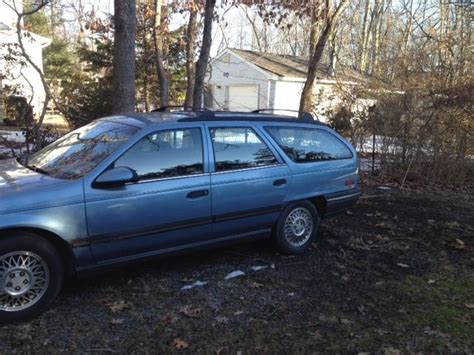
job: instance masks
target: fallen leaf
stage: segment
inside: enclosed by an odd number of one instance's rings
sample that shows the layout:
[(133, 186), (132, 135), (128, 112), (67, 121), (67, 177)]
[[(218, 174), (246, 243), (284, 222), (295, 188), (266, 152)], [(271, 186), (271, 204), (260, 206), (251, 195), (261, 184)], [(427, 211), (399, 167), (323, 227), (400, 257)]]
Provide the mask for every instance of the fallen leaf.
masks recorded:
[(404, 268), (410, 268), (410, 266), (406, 264), (402, 263), (397, 263), (397, 266)]
[(434, 284), (436, 281), (432, 279), (429, 279), (428, 282), (428, 284)]
[(200, 317), (202, 313), (202, 309), (200, 308), (194, 308), (190, 305), (188, 305), (184, 307), (179, 311), (188, 317), (192, 318), (196, 318)]
[(223, 316), (219, 316), (215, 317), (215, 320), (219, 323), (223, 324), (227, 324), (229, 321), (229, 319), (227, 317)]
[(124, 319), (119, 319), (113, 318), (115, 319), (112, 319), (110, 323), (113, 325), (119, 325), (124, 323)]
[(328, 322), (333, 323), (337, 322), (337, 318), (334, 316), (328, 317), (326, 316), (322, 315), (318, 317), (321, 322)]
[(180, 282), (185, 283), (193, 282), (195, 280), (192, 278), (184, 277), (186, 278), (181, 279)]
[(451, 228), (459, 228), (461, 226), (459, 222), (455, 221), (449, 221), (451, 222), (447, 222), (446, 225)]
[(474, 309), (474, 304), (464, 304), (466, 308), (470, 309)]
[(165, 325), (169, 325), (174, 323), (179, 319), (173, 314), (167, 314), (163, 317), (162, 321)]
[(391, 347), (384, 349), (384, 353), (382, 354), (387, 355), (400, 355), (401, 353), (401, 351), (397, 349), (395, 349)]
[(114, 313), (115, 313), (119, 312), (128, 307), (128, 305), (124, 300), (120, 300), (120, 301), (113, 302), (113, 303), (109, 305), (110, 310)]
[(249, 287), (254, 289), (258, 289), (263, 287), (264, 285), (260, 283), (254, 282), (252, 282)]
[(189, 346), (189, 344), (187, 342), (180, 338), (175, 338), (173, 341), (173, 345), (176, 349), (181, 350), (187, 349)]
[(352, 323), (350, 320), (342, 318), (343, 319), (340, 319), (341, 324), (348, 325)]
[(460, 240), (462, 239), (457, 238), (455, 239), (456, 241), (460, 246), (464, 247), (465, 244), (464, 241)]
[(238, 311), (234, 312), (234, 316), (239, 316), (243, 314), (244, 312), (240, 310), (241, 311)]
[(312, 243), (309, 247), (308, 250), (313, 251), (317, 249), (317, 245), (316, 243)]

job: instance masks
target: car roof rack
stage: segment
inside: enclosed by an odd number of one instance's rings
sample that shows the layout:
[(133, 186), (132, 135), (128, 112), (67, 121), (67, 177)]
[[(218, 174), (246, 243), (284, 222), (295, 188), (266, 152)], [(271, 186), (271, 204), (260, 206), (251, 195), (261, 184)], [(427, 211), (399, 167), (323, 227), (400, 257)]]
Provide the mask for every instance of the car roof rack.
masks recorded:
[[(233, 111), (215, 111), (204, 108), (175, 105), (164, 106), (154, 109), (149, 113), (159, 113), (161, 116), (154, 118), (147, 113), (137, 114), (131, 114), (128, 116), (147, 122), (167, 121), (172, 121), (173, 117), (167, 115), (175, 113), (180, 115), (174, 118), (176, 122), (216, 121), (248, 121), (271, 122), (283, 122), (300, 123), (313, 124), (327, 126), (326, 124), (314, 118), (313, 114), (305, 112), (302, 117), (268, 113), (264, 112), (279, 111), (283, 111), (300, 112), (295, 110), (273, 109), (260, 109), (252, 111), (241, 112)], [(174, 109), (179, 109), (176, 111), (169, 111)]]
[[(251, 111), (252, 113), (273, 112), (277, 111), (298, 113), (298, 118), (300, 113), (300, 111), (299, 110), (287, 109), (282, 109), (266, 108), (264, 109), (258, 109)], [(300, 119), (301, 120), (305, 122), (309, 122), (314, 121), (320, 122), (317, 116), (311, 113), (307, 112), (303, 112)]]
[(173, 109), (182, 109), (182, 111), (194, 112), (198, 111), (211, 112), (213, 111), (203, 108), (186, 106), (184, 105), (168, 105), (166, 106), (162, 106), (158, 108), (152, 110), (151, 112), (169, 112)]

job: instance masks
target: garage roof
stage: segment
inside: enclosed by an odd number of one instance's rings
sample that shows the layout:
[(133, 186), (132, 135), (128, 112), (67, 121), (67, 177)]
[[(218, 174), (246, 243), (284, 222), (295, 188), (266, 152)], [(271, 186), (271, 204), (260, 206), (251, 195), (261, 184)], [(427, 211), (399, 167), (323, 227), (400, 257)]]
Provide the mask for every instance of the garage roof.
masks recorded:
[[(308, 59), (303, 57), (290, 55), (276, 54), (259, 52), (232, 48), (228, 49), (247, 61), (272, 74), (282, 77), (289, 77), (306, 79), (308, 64)], [(331, 75), (330, 65), (322, 63), (318, 66), (317, 73), (317, 78), (320, 79), (334, 80), (336, 78), (341, 80), (360, 81), (364, 81), (367, 79), (356, 71), (351, 68), (339, 66), (335, 75)]]

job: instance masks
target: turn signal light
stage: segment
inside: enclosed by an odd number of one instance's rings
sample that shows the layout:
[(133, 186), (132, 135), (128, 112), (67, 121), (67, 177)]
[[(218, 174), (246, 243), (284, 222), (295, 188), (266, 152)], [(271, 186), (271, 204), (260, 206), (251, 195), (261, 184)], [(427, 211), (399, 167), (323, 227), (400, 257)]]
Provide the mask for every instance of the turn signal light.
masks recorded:
[(350, 180), (346, 180), (345, 183), (346, 186), (350, 188), (354, 188), (355, 186), (355, 181), (351, 179)]

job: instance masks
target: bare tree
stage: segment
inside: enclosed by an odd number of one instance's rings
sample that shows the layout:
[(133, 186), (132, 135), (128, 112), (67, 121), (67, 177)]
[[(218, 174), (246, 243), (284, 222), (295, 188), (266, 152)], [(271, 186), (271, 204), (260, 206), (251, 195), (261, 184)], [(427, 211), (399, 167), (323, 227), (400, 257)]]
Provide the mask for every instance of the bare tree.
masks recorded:
[(153, 27), (153, 36), (155, 56), (157, 75), (159, 80), (160, 96), (160, 106), (169, 106), (169, 72), (167, 64), (167, 44), (164, 38), (167, 31), (167, 11), (166, 6), (163, 6), (163, 0), (154, 0), (154, 5), (155, 19)]
[(187, 26), (186, 51), (186, 64), (187, 84), (185, 100), (184, 105), (186, 107), (193, 107), (193, 97), (195, 81), (195, 70), (194, 55), (196, 47), (197, 33), (198, 29), (197, 22), (198, 12), (197, 8), (190, 8), (189, 21)]
[(211, 44), (212, 44), (212, 29), (216, 0), (206, 0), (204, 11), (204, 23), (202, 43), (199, 58), (196, 65), (195, 81), (193, 97), (193, 106), (197, 107), (201, 107), (202, 103), (204, 88), (204, 80), (209, 60)]
[(314, 49), (310, 54), (307, 78), (302, 92), (299, 110), (301, 113), (312, 110), (312, 103), (313, 89), (316, 78), (317, 68), (322, 58), (324, 49), (328, 40), (332, 34), (339, 19), (350, 2), (349, 0), (342, 0), (334, 10), (332, 7), (329, 0), (325, 0), (322, 4), (314, 5), (322, 7), (317, 11), (313, 11), (313, 26), (317, 26), (317, 20), (322, 21), (322, 27), (317, 40), (314, 38), (314, 44), (309, 47)]
[(136, 18), (136, 5), (135, 0), (115, 0), (114, 5), (114, 23), (115, 27), (114, 44), (113, 73), (113, 89), (114, 95), (112, 99), (113, 105), (113, 112), (118, 114), (123, 113), (130, 112), (135, 110), (135, 40)]
[(38, 148), (41, 148), (42, 142), (41, 135), (41, 131), (51, 97), (51, 91), (47, 82), (44, 74), (40, 67), (34, 62), (26, 50), (24, 40), (28, 37), (22, 29), (22, 24), (25, 17), (36, 13), (46, 6), (50, 2), (47, 0), (42, 0), (35, 3), (30, 10), (20, 12), (17, 8), (15, 2), (3, 0), (3, 2), (15, 12), (17, 17), (16, 24), (16, 34), (21, 55), (28, 64), (36, 71), (40, 78), (45, 94), (45, 96), (38, 120), (32, 122), (32, 132), (34, 137), (35, 143)]

